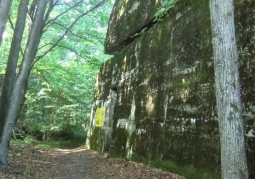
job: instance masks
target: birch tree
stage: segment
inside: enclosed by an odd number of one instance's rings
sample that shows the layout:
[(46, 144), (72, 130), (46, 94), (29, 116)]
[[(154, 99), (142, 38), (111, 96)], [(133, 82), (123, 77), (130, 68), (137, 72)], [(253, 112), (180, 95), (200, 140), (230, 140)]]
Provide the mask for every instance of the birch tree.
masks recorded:
[(221, 161), (222, 179), (248, 179), (248, 174), (244, 138), (243, 121), (241, 111), (240, 87), (239, 76), (238, 53), (235, 34), (234, 15), (234, 0), (210, 0), (210, 9), (213, 41), (214, 58), (215, 80), (217, 105), (218, 117), (220, 134), (221, 154)]

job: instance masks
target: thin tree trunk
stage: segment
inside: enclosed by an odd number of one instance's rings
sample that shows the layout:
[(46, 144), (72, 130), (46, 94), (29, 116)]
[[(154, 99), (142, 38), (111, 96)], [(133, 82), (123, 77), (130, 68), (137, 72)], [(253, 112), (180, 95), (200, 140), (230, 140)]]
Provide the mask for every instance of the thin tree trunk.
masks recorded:
[(240, 87), (239, 76), (238, 53), (235, 34), (234, 15), (234, 4), (233, 0), (210, 0), (210, 7), (212, 30), (213, 37), (214, 59), (215, 77), (216, 93), (218, 117), (220, 133), (221, 153), (221, 159), (222, 179), (248, 179), (248, 174), (245, 147), (243, 125), (241, 110)]
[(0, 3), (0, 46), (1, 46), (3, 39), (3, 35), (5, 30), (6, 24), (10, 10), (12, 2), (12, 0), (1, 0)]
[(11, 94), (16, 75), (17, 64), (19, 56), (19, 51), (25, 26), (27, 12), (28, 10), (28, 6), (29, 0), (21, 0), (19, 7), (17, 20), (12, 41), (11, 48), (9, 54), (6, 71), (5, 72), (4, 80), (2, 86), (0, 102), (0, 135), (2, 132), (3, 128), (11, 96)]
[(5, 124), (3, 133), (2, 134), (0, 146), (0, 163), (7, 165), (8, 144), (10, 140), (12, 135), (12, 131), (14, 126), (16, 117), (20, 107), (21, 101), (23, 97), (25, 94), (23, 91), (26, 84), (28, 80), (29, 74), (31, 67), (33, 61), (35, 57), (40, 40), (42, 32), (44, 14), (46, 10), (47, 0), (40, 0), (37, 8), (34, 21), (32, 25), (31, 31), (29, 35), (28, 41), (22, 62), (21, 67), (21, 68), (18, 75), (13, 89), (12, 96), (8, 110)]

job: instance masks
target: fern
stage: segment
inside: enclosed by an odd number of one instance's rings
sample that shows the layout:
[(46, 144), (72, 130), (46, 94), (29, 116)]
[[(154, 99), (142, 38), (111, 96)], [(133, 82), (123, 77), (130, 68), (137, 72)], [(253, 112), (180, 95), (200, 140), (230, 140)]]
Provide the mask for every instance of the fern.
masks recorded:
[(177, 0), (166, 0), (161, 3), (161, 7), (159, 9), (155, 14), (154, 17), (155, 17), (154, 22), (157, 21), (163, 21), (164, 17), (168, 14), (169, 10), (174, 8)]

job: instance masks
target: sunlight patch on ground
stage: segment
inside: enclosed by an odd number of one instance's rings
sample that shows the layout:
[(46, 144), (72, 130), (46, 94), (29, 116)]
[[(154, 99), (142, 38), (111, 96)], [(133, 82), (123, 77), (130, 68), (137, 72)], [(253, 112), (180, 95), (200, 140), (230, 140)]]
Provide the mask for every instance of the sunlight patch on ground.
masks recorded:
[(31, 160), (31, 162), (39, 163), (50, 164), (51, 162), (44, 161), (36, 160)]
[[(73, 154), (77, 153), (86, 154), (90, 153), (92, 155), (97, 154), (97, 152), (90, 150), (86, 148), (80, 148), (70, 149), (66, 149), (56, 148), (56, 149), (49, 151), (51, 152), (47, 151), (49, 155), (56, 156), (68, 154)], [(43, 151), (42, 151), (40, 152), (45, 152)]]
[(62, 149), (59, 148), (55, 150), (58, 151), (62, 153), (71, 153), (80, 152), (88, 150), (89, 149), (83, 148), (69, 149)]

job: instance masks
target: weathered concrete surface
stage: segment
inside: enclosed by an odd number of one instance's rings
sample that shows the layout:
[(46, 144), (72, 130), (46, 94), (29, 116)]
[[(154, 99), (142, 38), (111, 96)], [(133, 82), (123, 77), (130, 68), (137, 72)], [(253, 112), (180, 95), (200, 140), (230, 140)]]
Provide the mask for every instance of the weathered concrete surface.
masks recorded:
[(138, 32), (153, 21), (155, 13), (159, 7), (161, 0), (116, 0), (116, 1), (111, 14), (107, 32), (105, 43), (105, 52), (109, 54), (119, 50), (124, 46), (128, 44), (132, 40), (131, 36)]
[[(219, 136), (215, 96), (214, 91), (214, 81), (213, 58), (211, 40), (211, 32), (208, 1), (197, 0), (183, 6), (177, 13), (172, 13), (162, 22), (158, 23), (118, 53), (110, 60), (103, 64), (99, 72), (91, 118), (91, 130), (89, 134), (90, 147), (102, 151), (104, 142), (104, 128), (95, 128), (96, 108), (104, 106), (112, 89), (118, 93), (114, 111), (113, 120), (114, 120), (110, 151), (110, 156), (119, 156), (143, 162), (184, 174), (184, 170), (180, 170), (175, 166), (194, 168), (199, 169), (198, 173), (204, 173), (203, 177), (210, 178), (208, 173), (216, 178), (220, 173), (220, 155)], [(236, 27), (240, 59), (240, 72), (241, 76), (243, 112), (245, 126), (247, 154), (250, 176), (254, 179), (255, 157), (255, 120), (254, 116), (255, 112), (255, 75), (255, 0), (237, 0), (236, 5)]]

